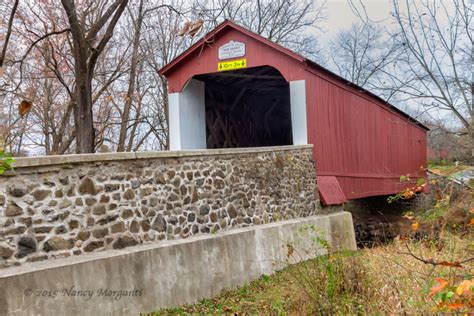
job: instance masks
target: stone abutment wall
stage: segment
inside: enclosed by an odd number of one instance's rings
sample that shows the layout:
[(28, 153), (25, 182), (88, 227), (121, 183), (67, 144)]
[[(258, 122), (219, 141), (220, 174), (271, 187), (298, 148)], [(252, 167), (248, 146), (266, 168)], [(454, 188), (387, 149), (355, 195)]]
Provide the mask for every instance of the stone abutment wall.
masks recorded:
[(198, 234), (210, 234), (235, 227), (244, 227), (317, 214), (319, 209), (314, 163), (310, 146), (285, 146), (277, 147), (203, 151), (126, 153), (19, 158), (15, 163), (15, 171), (0, 177), (0, 267), (7, 267), (25, 262), (72, 256), (109, 249), (118, 249), (139, 244), (186, 237)]

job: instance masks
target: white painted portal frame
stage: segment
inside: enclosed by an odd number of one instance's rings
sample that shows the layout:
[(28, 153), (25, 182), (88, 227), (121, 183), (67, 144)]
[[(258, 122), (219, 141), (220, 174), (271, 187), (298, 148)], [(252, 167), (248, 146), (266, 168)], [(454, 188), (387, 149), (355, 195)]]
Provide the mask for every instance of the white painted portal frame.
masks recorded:
[(204, 82), (199, 81), (192, 79), (180, 93), (174, 93), (169, 95), (169, 122), (170, 144), (170, 150), (201, 149), (206, 149), (207, 145), (206, 140), (205, 109), (205, 86)]
[[(169, 121), (170, 143), (170, 150), (207, 149), (206, 134), (205, 105), (205, 83), (197, 80), (192, 79), (183, 90), (181, 93), (174, 93), (169, 95)], [(291, 116), (293, 145), (303, 145), (307, 144), (307, 126), (306, 101), (305, 80), (289, 82), (290, 90)]]
[(292, 131), (293, 141), (293, 145), (303, 145), (308, 144), (307, 135), (307, 126), (306, 101), (305, 80), (299, 80), (297, 81), (290, 81), (290, 92), (291, 114)]

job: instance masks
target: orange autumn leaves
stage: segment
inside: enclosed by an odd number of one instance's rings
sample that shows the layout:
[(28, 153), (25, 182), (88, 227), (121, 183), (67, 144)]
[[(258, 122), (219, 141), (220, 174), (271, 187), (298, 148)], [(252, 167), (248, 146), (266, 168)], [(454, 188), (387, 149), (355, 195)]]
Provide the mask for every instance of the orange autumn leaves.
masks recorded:
[[(427, 185), (427, 184), (423, 178), (419, 178), (415, 185), (411, 187), (408, 187), (400, 193), (400, 197), (403, 199), (408, 199), (412, 198), (415, 194), (423, 192), (423, 191)], [(400, 176), (400, 182), (404, 182), (411, 181), (410, 177), (410, 173), (405, 176)], [(427, 169), (422, 166), (420, 166), (420, 170), (425, 170)]]
[[(413, 221), (410, 226), (412, 231), (416, 233), (419, 229), (420, 225), (418, 221)], [(406, 214), (402, 217), (410, 221), (414, 220), (415, 218), (414, 216), (407, 214)]]
[(474, 290), (474, 279), (470, 279), (472, 280), (465, 280), (460, 283), (456, 290), (456, 294), (459, 295), (463, 295), (465, 296), (472, 295)]
[(428, 295), (429, 297), (433, 297), (435, 295), (439, 293), (449, 285), (449, 282), (442, 278), (436, 278), (435, 281), (435, 285), (432, 286)]
[[(396, 195), (388, 197), (387, 201), (388, 203), (392, 203), (400, 199), (405, 200), (411, 199), (413, 197), (417, 194), (424, 192), (428, 187), (428, 183), (427, 181), (426, 183), (424, 178), (419, 178), (414, 186), (408, 187), (407, 187)], [(409, 176), (409, 175), (405, 176), (401, 176), (400, 178), (400, 182), (405, 182), (412, 181)]]
[(402, 199), (408, 199), (412, 198), (415, 194), (423, 192), (424, 189), (426, 185), (426, 183), (422, 183), (424, 184), (414, 186), (410, 188), (406, 188), (401, 194), (402, 195)]
[(441, 277), (435, 279), (434, 285), (430, 288), (429, 292), (428, 297), (435, 300), (439, 309), (446, 308), (449, 310), (468, 310), (474, 307), (474, 279), (464, 280), (457, 285), (451, 285), (451, 282)]

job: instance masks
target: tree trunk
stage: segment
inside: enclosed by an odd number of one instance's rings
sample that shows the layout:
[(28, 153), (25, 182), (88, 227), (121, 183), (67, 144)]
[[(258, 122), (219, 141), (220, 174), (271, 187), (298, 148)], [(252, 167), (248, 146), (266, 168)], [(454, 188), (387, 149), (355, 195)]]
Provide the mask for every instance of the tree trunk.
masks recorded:
[(76, 139), (76, 153), (93, 153), (95, 150), (95, 132), (93, 124), (92, 97), (92, 88), (91, 86), (92, 78), (88, 78), (89, 74), (85, 74), (81, 72), (76, 72), (76, 82), (77, 84), (75, 93), (76, 105), (74, 108)]
[[(76, 153), (93, 153), (95, 150), (95, 132), (93, 122), (93, 113), (92, 84), (93, 76), (97, 60), (109, 41), (112, 37), (114, 29), (120, 17), (128, 4), (128, 0), (115, 0), (93, 24), (85, 32), (85, 24), (81, 22), (77, 14), (74, 0), (60, 0), (67, 15), (72, 36), (72, 50), (74, 57), (75, 81), (76, 85), (74, 93), (75, 105), (74, 109), (76, 148)], [(96, 37), (104, 28), (105, 30), (100, 40)], [(95, 42), (99, 42), (95, 47), (91, 44)], [(106, 22), (110, 20), (107, 26)]]
[[(129, 123), (130, 111), (134, 96), (137, 73), (139, 49), (141, 31), (143, 20), (143, 0), (140, 0), (138, 15), (136, 23), (133, 40), (132, 59), (131, 58), (130, 74), (127, 95), (123, 112), (120, 129), (119, 139), (117, 149), (118, 152), (121, 152), (125, 150), (125, 141), (127, 133)], [(139, 124), (136, 121), (135, 124)]]
[(165, 150), (169, 150), (170, 148), (170, 143), (169, 122), (169, 108), (168, 89), (168, 85), (167, 81), (163, 76), (162, 78), (163, 99), (163, 104), (165, 121), (166, 131), (165, 129), (166, 137), (166, 146)]

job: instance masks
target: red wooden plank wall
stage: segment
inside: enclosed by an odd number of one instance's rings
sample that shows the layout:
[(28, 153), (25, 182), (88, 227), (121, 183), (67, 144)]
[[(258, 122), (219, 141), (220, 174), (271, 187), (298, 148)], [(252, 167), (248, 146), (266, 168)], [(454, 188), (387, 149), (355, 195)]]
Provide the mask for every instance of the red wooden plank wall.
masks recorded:
[(345, 203), (347, 201), (345, 195), (342, 190), (339, 183), (336, 178), (337, 177), (331, 176), (317, 176), (317, 182), (322, 203), (326, 205), (332, 205)]
[(306, 90), (308, 134), (309, 143), (314, 144), (314, 155), (318, 176), (336, 176), (347, 199), (351, 199), (376, 195), (390, 194), (398, 192), (408, 185), (399, 181), (401, 175), (411, 174), (413, 180), (426, 174), (419, 168), (426, 167), (426, 130), (408, 121), (406, 117), (379, 104), (378, 101), (348, 85), (338, 82), (315, 69), (308, 69), (306, 79)]

